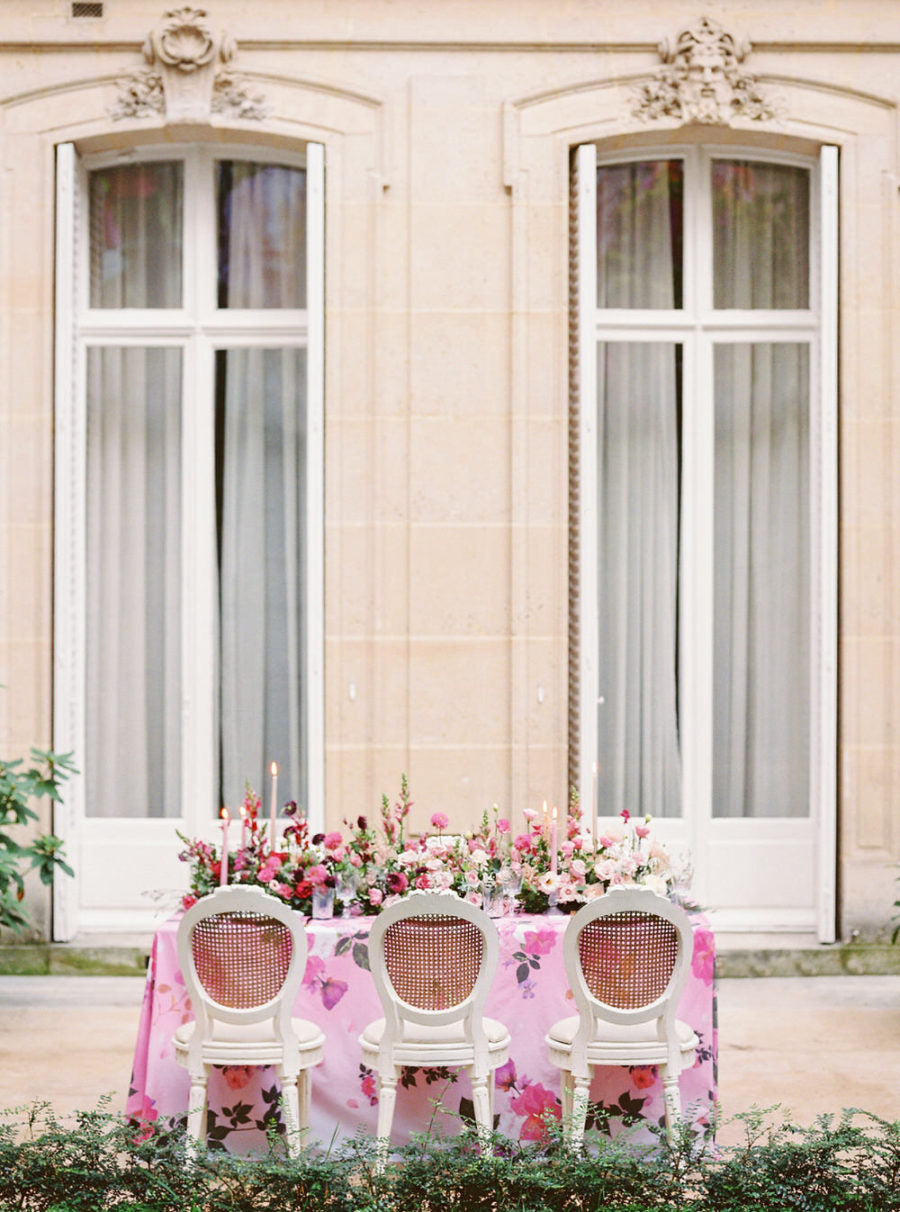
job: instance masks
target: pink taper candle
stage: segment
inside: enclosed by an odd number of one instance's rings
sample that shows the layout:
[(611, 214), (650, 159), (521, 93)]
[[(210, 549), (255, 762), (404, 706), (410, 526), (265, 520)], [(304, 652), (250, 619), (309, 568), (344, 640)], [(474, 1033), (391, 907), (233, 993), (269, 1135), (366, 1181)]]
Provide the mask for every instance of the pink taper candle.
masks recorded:
[(550, 838), (551, 844), (551, 874), (555, 876), (557, 873), (557, 807), (554, 805), (552, 812), (551, 829), (551, 834)]
[(271, 779), (270, 822), (270, 847), (274, 850), (276, 839), (276, 813), (277, 791), (278, 765), (274, 760), (270, 765)]
[(228, 882), (228, 857), (229, 853), (228, 838), (228, 831), (230, 820), (228, 810), (223, 807), (221, 811), (222, 825), (222, 840), (220, 870), (220, 878), (219, 882), (222, 887), (226, 886)]

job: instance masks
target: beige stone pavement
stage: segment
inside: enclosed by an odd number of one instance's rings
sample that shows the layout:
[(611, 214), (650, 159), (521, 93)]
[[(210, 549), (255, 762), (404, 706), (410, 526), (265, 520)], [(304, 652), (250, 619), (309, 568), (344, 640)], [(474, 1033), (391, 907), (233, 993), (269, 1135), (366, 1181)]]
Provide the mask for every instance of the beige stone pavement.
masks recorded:
[[(724, 1121), (718, 1138), (725, 1143), (741, 1138), (740, 1125), (726, 1122), (740, 1111), (779, 1104), (799, 1123), (811, 1123), (818, 1114), (853, 1106), (892, 1120), (900, 1118), (900, 976), (845, 976), (837, 977), (720, 979), (718, 990), (719, 1042), (719, 1097)], [(144, 981), (135, 977), (0, 976), (0, 1110), (47, 1099), (59, 1115), (95, 1107), (103, 1094), (111, 1095), (110, 1109), (122, 1110), (127, 1090)]]

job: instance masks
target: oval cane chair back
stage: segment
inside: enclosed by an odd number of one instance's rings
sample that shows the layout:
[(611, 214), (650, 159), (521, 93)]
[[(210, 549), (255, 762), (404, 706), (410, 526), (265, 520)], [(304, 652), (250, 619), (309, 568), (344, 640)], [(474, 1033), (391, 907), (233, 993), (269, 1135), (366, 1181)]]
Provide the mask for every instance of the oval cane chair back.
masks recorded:
[(398, 1026), (401, 1019), (438, 1025), (478, 1015), (483, 1008), (497, 964), (498, 950), (496, 927), (482, 910), (449, 893), (415, 893), (385, 910), (374, 922), (369, 939), (370, 967), (387, 1020)]
[(674, 1010), (686, 981), (693, 943), (691, 926), (684, 909), (645, 887), (627, 887), (611, 891), (576, 912), (567, 928), (564, 946), (567, 975), (579, 1009), (609, 1021), (622, 1023), (646, 1021), (664, 1014), (670, 1004)]
[(303, 917), (257, 887), (226, 886), (199, 900), (185, 914), (178, 928), (178, 960), (199, 1019), (201, 1009), (205, 1018), (233, 1023), (250, 1022), (277, 1016), (282, 1005), (288, 1018), (306, 967), (307, 944)]

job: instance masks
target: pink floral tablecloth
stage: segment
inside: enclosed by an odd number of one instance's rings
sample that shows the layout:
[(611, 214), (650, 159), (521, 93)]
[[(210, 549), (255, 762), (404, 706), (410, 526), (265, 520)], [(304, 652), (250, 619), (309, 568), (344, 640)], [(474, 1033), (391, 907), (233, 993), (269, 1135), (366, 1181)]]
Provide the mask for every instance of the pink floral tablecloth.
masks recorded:
[[(564, 972), (562, 940), (568, 917), (522, 915), (498, 919), (500, 962), (486, 1012), (509, 1027), (512, 1039), (509, 1062), (497, 1071), (495, 1113), (500, 1132), (524, 1140), (540, 1138), (546, 1114), (561, 1116), (559, 1071), (548, 1063), (544, 1035), (553, 1022), (576, 1012)], [(363, 1064), (357, 1037), (369, 1021), (383, 1016), (368, 966), (368, 919), (336, 919), (308, 923), (309, 960), (294, 1014), (318, 1022), (326, 1034), (325, 1062), (312, 1071), (311, 1138), (324, 1143), (353, 1134), (360, 1128), (375, 1134), (377, 1109), (374, 1073)], [(126, 1113), (137, 1121), (175, 1126), (186, 1121), (188, 1073), (176, 1063), (172, 1035), (193, 1015), (176, 954), (177, 916), (160, 926), (153, 941)], [(700, 1132), (706, 1132), (716, 1091), (715, 940), (703, 916), (694, 917), (694, 950), (690, 975), (679, 1008), (679, 1017), (690, 1023), (700, 1039), (695, 1068), (681, 1075), (682, 1110)], [(213, 1069), (209, 1089), (209, 1142), (241, 1153), (258, 1146), (267, 1127), (280, 1124), (280, 1086), (273, 1070), (235, 1066)], [(471, 1116), (471, 1095), (466, 1075), (443, 1069), (406, 1069), (398, 1095), (392, 1139), (399, 1145), (413, 1132)], [(654, 1067), (598, 1069), (592, 1087), (588, 1125), (615, 1136), (625, 1126), (663, 1120), (662, 1085)]]

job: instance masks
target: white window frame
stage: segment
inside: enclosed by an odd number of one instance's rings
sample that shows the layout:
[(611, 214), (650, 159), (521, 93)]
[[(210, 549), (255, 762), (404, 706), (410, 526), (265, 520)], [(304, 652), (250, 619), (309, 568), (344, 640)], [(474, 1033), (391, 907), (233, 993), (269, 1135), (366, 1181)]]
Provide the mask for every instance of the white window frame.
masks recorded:
[[(811, 435), (810, 439), (811, 603), (809, 622), (811, 649), (810, 817), (815, 823), (816, 900), (815, 921), (777, 923), (783, 928), (813, 926), (822, 942), (835, 940), (837, 703), (837, 466), (838, 148), (825, 145), (817, 159), (757, 147), (719, 146), (711, 139), (704, 143), (646, 147), (599, 156), (596, 144), (579, 145), (575, 152), (578, 277), (579, 459), (581, 489), (579, 495), (579, 734), (582, 739), (577, 762), (581, 803), (594, 805), (596, 790), (596, 742), (600, 691), (595, 638), (600, 607), (597, 564), (598, 520), (597, 516), (596, 349), (598, 342), (624, 339), (683, 343), (683, 398), (686, 414), (700, 393), (711, 399), (713, 341), (806, 341), (810, 344)], [(712, 248), (708, 190), (689, 199), (687, 165), (699, 173), (714, 159), (735, 159), (802, 166), (811, 172), (810, 309), (803, 311), (712, 311)], [(685, 274), (683, 312), (596, 308), (596, 170), (599, 163), (619, 164), (656, 158), (683, 159), (686, 165), (684, 264), (700, 264), (699, 275)], [(692, 815), (690, 832), (676, 821), (657, 821), (660, 833), (696, 852), (700, 833), (712, 820), (712, 556), (712, 475), (684, 483), (681, 565), (694, 571), (682, 582), (682, 668), (691, 671), (679, 687), (682, 728), (682, 804), (701, 805)], [(712, 468), (712, 427), (692, 424), (687, 415), (682, 428), (686, 462)], [(800, 842), (802, 829), (783, 822), (785, 837)], [(766, 922), (747, 918), (745, 928), (765, 928)], [(698, 281), (708, 297), (694, 298)]]
[[(214, 803), (215, 687), (214, 601), (201, 587), (215, 583), (214, 550), (195, 538), (211, 522), (210, 507), (214, 497), (214, 453), (205, 438), (211, 431), (215, 350), (240, 347), (303, 347), (307, 352), (306, 465), (306, 681), (301, 690), (306, 701), (308, 776), (305, 798), (312, 827), (321, 828), (324, 815), (324, 145), (309, 143), (302, 153), (228, 144), (152, 147), (81, 158), (70, 142), (57, 147), (55, 474), (54, 746), (72, 752), (80, 769), (85, 761), (86, 525), (86, 349), (99, 344), (176, 346), (182, 349), (182, 399), (192, 404), (182, 410), (182, 671), (182, 816), (139, 820), (89, 818), (85, 813), (85, 775), (74, 777), (53, 823), (76, 866), (76, 879), (54, 882), (54, 938), (69, 939), (79, 930), (106, 927), (104, 912), (80, 909), (78, 858), (83, 847), (126, 833), (136, 844), (171, 845), (174, 856), (179, 847), (175, 829), (211, 836), (215, 820), (205, 809)], [(183, 308), (169, 310), (91, 309), (88, 294), (88, 172), (106, 164), (178, 159), (184, 163), (185, 183)], [(307, 173), (307, 307), (303, 309), (217, 309), (214, 190), (208, 187), (217, 158), (303, 166)], [(119, 914), (119, 927), (144, 928), (145, 913)]]

